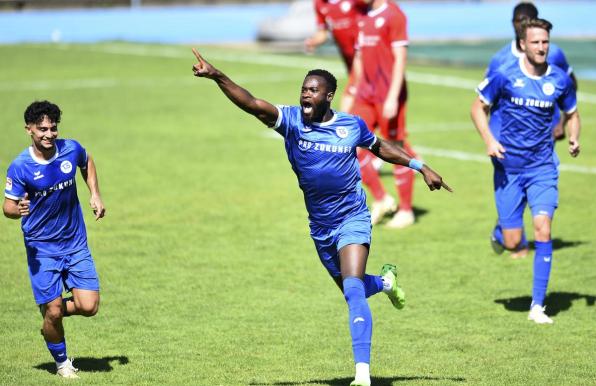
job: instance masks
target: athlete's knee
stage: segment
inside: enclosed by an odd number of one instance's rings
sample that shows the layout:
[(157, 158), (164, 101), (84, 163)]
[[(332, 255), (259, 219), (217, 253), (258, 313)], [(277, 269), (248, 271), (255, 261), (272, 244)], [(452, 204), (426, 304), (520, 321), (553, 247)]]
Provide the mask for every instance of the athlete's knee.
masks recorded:
[(516, 250), (519, 248), (522, 241), (522, 233), (521, 231), (519, 232), (504, 232), (503, 237), (503, 243), (506, 249), (511, 250)]
[(51, 323), (51, 324), (55, 324), (60, 321), (63, 317), (63, 312), (61, 304), (49, 303), (42, 306), (43, 313), (44, 319)]
[(536, 241), (549, 241), (551, 237), (551, 221), (549, 217), (545, 216), (536, 216), (534, 219), (534, 233)]

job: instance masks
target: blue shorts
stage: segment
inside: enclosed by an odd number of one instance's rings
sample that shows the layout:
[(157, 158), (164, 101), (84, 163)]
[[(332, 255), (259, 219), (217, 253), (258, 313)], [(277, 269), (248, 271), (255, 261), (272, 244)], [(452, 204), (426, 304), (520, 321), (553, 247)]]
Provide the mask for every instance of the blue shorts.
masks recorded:
[(558, 205), (558, 171), (556, 167), (549, 167), (534, 170), (530, 170), (517, 173), (508, 173), (500, 169), (495, 169), (494, 176), (495, 199), (499, 222), (502, 228), (507, 229), (523, 228), (523, 213), (527, 203), (530, 207), (533, 217), (540, 215), (547, 215), (551, 220)]
[(60, 256), (35, 257), (35, 258), (28, 257), (29, 274), (34, 297), (37, 304), (45, 304), (61, 296), (64, 289), (69, 292), (72, 288), (99, 291), (99, 281), (91, 254), (87, 248), (74, 253)]
[(370, 247), (371, 239), (371, 232), (372, 228), (369, 211), (365, 211), (345, 220), (337, 227), (327, 227), (311, 224), (311, 235), (318, 253), (320, 260), (332, 277), (341, 277), (339, 254), (339, 250), (343, 247), (350, 244), (364, 244)]

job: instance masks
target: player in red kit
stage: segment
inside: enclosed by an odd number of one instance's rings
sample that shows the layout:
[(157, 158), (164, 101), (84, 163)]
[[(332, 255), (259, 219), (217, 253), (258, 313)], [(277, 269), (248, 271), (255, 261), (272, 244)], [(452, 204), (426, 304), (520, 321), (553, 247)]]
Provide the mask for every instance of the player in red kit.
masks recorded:
[[(367, 0), (368, 6), (367, 13), (361, 16), (358, 21), (359, 33), (357, 43), (357, 50), (354, 61), (354, 74), (357, 88), (355, 102), (350, 113), (361, 116), (369, 127), (379, 129), (382, 136), (387, 140), (395, 142), (404, 148), (411, 155), (416, 157), (408, 142), (405, 122), (407, 95), (405, 75), (408, 41), (406, 16), (394, 2), (386, 0)], [(385, 192), (377, 171), (372, 164), (374, 157), (370, 152), (363, 150), (358, 155), (361, 168), (362, 180), (370, 190), (374, 198), (371, 211), (372, 223), (379, 223), (385, 215), (392, 213), (396, 210), (395, 200)], [(403, 228), (413, 224), (415, 220), (412, 208), (412, 199), (414, 176), (412, 169), (396, 166), (393, 173), (399, 198), (399, 209), (386, 226), (393, 228)]]
[(306, 52), (312, 52), (317, 47), (327, 42), (328, 32), (331, 32), (338, 49), (346, 66), (349, 77), (348, 83), (342, 96), (340, 110), (347, 112), (351, 109), (356, 91), (354, 84), (352, 73), (356, 42), (358, 32), (357, 19), (365, 13), (367, 6), (361, 0), (314, 0), (314, 6), (316, 15), (317, 27), (317, 32), (304, 41)]

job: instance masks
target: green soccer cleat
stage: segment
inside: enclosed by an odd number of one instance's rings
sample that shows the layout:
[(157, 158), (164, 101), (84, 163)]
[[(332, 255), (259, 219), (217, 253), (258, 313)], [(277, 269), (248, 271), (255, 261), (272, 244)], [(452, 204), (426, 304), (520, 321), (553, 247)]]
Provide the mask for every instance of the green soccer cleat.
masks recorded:
[(405, 293), (402, 289), (397, 282), (397, 267), (392, 264), (386, 264), (382, 267), (380, 275), (382, 277), (385, 287), (385, 283), (388, 283), (387, 287), (383, 290), (388, 296), (394, 307), (399, 310), (404, 308), (405, 304)]

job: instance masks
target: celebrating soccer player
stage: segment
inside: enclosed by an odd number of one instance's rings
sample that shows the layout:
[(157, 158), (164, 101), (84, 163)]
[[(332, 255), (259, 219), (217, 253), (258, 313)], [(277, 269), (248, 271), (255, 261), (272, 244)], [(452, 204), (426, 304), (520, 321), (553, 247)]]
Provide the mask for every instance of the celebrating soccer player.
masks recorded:
[(386, 293), (394, 306), (400, 310), (405, 304), (404, 293), (398, 285), (396, 266), (389, 264), (384, 265), (379, 276), (365, 274), (371, 238), (370, 214), (366, 206), (366, 196), (360, 185), (360, 177), (355, 147), (365, 147), (385, 161), (410, 167), (419, 171), (431, 190), (445, 188), (450, 190), (441, 177), (426, 165), (410, 156), (401, 148), (379, 138), (370, 132), (362, 119), (346, 113), (333, 111), (330, 107), (336, 90), (336, 78), (326, 70), (311, 70), (306, 76), (302, 84), (300, 96), (300, 106), (275, 106), (264, 100), (256, 98), (202, 58), (200, 54), (193, 50), (198, 61), (193, 67), (194, 76), (212, 79), (231, 102), (283, 136), (289, 161), (297, 177), (309, 216), (311, 235), (321, 261), (344, 294), (349, 310), (349, 321), (356, 372), (352, 385), (370, 386), (370, 375), (369, 371), (372, 324), (371, 313), (366, 298), (382, 291)]
[[(523, 53), (518, 60), (502, 66), (490, 74), (476, 89), (479, 95), (472, 105), (471, 114), (474, 124), (485, 143), (487, 153), (493, 161), (495, 198), (499, 225), (493, 232), (493, 242), (511, 251), (517, 251), (523, 243), (523, 212), (527, 203), (532, 211), (535, 242), (534, 273), (532, 299), (529, 319), (539, 324), (554, 323), (544, 312), (544, 304), (552, 260), (551, 224), (554, 212), (558, 205), (558, 162), (553, 155), (554, 147), (552, 124), (556, 110), (560, 108), (563, 112), (569, 133), (569, 153), (575, 158), (579, 153), (580, 118), (577, 108), (575, 87), (567, 73), (558, 67), (549, 64), (548, 57), (551, 23), (542, 19), (525, 19), (520, 26), (520, 47)], [(493, 132), (489, 129), (487, 116), (491, 107), (495, 105), (501, 121), (499, 130)]]
[[(78, 166), (91, 194), (90, 203), (97, 221), (105, 215), (105, 209), (100, 195), (95, 165), (93, 159), (78, 142), (70, 139), (57, 139), (61, 112), (58, 106), (46, 100), (29, 105), (24, 114), (26, 131), (31, 137), (32, 145), (21, 153), (9, 166), (7, 175), (3, 211), (6, 217), (21, 220), (33, 294), (43, 316), (42, 332), (48, 349), (56, 362), (58, 375), (65, 378), (78, 378), (76, 369), (68, 357), (62, 321), (63, 317), (73, 315), (93, 316), (97, 313), (99, 305), (99, 282), (93, 260), (88, 248), (86, 230), (77, 194), (75, 175)], [(72, 297), (62, 298), (63, 289), (72, 292)]]
[[(408, 39), (406, 25), (406, 17), (399, 7), (391, 0), (362, 0), (369, 5), (368, 12), (359, 19), (359, 34), (353, 72), (356, 84), (356, 99), (351, 113), (362, 117), (370, 129), (379, 129), (382, 137), (402, 147), (410, 154), (416, 156), (407, 140), (406, 124), (407, 90), (405, 75)], [(373, 224), (379, 223), (387, 215), (393, 213), (397, 209), (395, 201), (391, 195), (387, 194), (373, 165), (375, 158), (368, 150), (361, 150), (358, 154), (364, 184), (369, 188), (374, 199), (371, 214)], [(412, 199), (414, 184), (414, 171), (396, 163), (393, 170), (395, 184), (399, 198), (399, 209), (386, 225), (391, 228), (403, 228), (414, 224), (415, 220), (412, 204)]]

